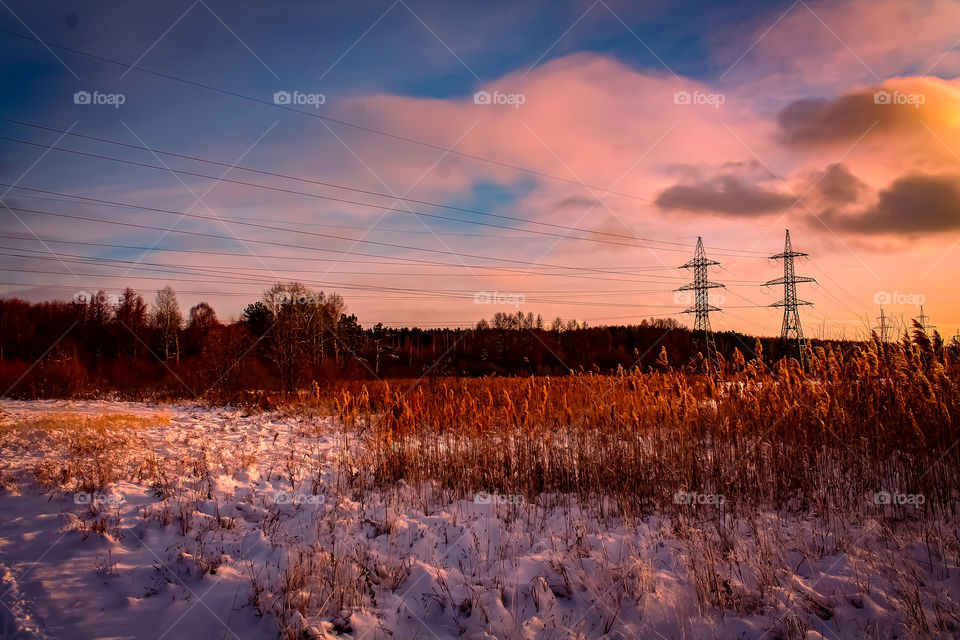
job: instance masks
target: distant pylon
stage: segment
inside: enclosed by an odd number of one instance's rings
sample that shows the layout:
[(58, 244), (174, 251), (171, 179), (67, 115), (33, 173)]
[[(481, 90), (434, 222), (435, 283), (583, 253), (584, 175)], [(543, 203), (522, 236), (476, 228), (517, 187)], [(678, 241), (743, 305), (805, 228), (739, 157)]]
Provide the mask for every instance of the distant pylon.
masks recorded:
[(796, 284), (804, 282), (816, 282), (813, 278), (796, 276), (794, 268), (794, 257), (808, 257), (808, 253), (793, 251), (790, 236), (789, 230), (786, 231), (784, 252), (769, 257), (773, 259), (783, 260), (784, 275), (780, 278), (767, 282), (766, 286), (783, 284), (784, 288), (784, 298), (778, 302), (768, 305), (772, 307), (784, 307), (784, 314), (781, 333), (781, 339), (785, 341), (795, 339), (797, 343), (799, 362), (804, 366), (806, 365), (805, 344), (800, 318), (798, 312), (798, 306), (805, 305), (811, 305), (813, 303), (797, 299)]
[(715, 366), (719, 372), (719, 359), (716, 348), (709, 317), (709, 311), (721, 311), (718, 307), (711, 305), (709, 299), (709, 290), (715, 288), (724, 288), (723, 284), (710, 282), (708, 278), (708, 267), (719, 265), (720, 263), (706, 258), (702, 238), (698, 237), (694, 258), (679, 268), (694, 270), (694, 281), (677, 289), (677, 291), (694, 291), (694, 305), (681, 313), (696, 313), (693, 333), (695, 338), (700, 331), (704, 334), (706, 357), (709, 366)]
[(923, 305), (920, 305), (920, 314), (915, 320), (920, 324), (925, 335), (929, 335), (929, 330), (936, 330), (936, 325), (929, 324), (927, 321), (930, 320), (930, 317), (924, 314)]
[(884, 312), (882, 304), (880, 306), (880, 316), (876, 317), (879, 323), (874, 329), (878, 329), (880, 333), (880, 340), (884, 343), (888, 342), (890, 326), (887, 321), (888, 319)]

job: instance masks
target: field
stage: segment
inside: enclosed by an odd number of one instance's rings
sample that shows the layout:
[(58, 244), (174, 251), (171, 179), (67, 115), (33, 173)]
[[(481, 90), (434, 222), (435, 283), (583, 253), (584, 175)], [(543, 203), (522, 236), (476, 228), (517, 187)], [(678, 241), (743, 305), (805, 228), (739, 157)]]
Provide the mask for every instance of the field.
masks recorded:
[(209, 0), (162, 2), (0, 0), (0, 364), (0, 640), (960, 640), (960, 0), (693, 0), (677, 1)]
[(269, 408), (83, 400), (3, 401), (0, 419), (0, 618), (4, 637), (305, 638), (891, 638), (955, 637), (960, 632), (959, 385), (957, 363), (923, 343), (883, 344), (874, 341), (849, 353), (815, 352), (806, 373), (787, 360), (771, 370), (759, 360), (732, 362), (723, 378), (670, 370), (545, 378), (442, 378), (347, 385), (330, 395), (307, 392), (300, 400)]

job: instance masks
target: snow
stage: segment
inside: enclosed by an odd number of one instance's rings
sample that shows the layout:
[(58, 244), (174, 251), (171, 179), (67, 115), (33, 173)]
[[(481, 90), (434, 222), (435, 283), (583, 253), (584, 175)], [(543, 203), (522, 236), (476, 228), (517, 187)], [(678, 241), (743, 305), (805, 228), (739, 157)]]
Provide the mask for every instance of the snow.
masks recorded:
[[(603, 519), (571, 497), (535, 505), (510, 498), (477, 501), (426, 486), (400, 485), (383, 490), (359, 482), (362, 438), (339, 431), (333, 419), (244, 412), (233, 408), (88, 401), (3, 402), (0, 422), (0, 636), (6, 638), (419, 638), (752, 638), (822, 638), (907, 637), (927, 623), (928, 635), (954, 636), (960, 593), (957, 523), (897, 523), (797, 514), (720, 515), (715, 506), (690, 505), (690, 514), (656, 515), (634, 520)], [(5, 428), (42, 416), (98, 417), (111, 414), (137, 417), (140, 423), (101, 431), (92, 439), (70, 429)]]

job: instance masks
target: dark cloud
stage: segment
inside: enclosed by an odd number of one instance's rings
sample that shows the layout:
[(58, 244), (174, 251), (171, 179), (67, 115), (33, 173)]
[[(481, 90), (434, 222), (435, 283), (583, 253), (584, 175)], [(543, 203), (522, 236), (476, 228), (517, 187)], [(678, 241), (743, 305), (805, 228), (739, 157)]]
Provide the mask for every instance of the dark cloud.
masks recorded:
[(843, 95), (834, 99), (803, 99), (786, 106), (777, 117), (782, 141), (788, 145), (819, 144), (856, 140), (870, 130), (883, 131), (902, 129), (922, 128), (922, 110), (911, 104), (899, 104), (877, 103), (875, 99), (875, 89)]
[(878, 193), (877, 204), (855, 215), (841, 215), (834, 211), (829, 211), (821, 217), (829, 225), (864, 234), (900, 234), (909, 235), (950, 231), (960, 229), (960, 175), (931, 175), (915, 173), (900, 177)]
[(867, 185), (853, 174), (844, 164), (833, 164), (828, 166), (824, 172), (815, 178), (814, 190), (829, 204), (836, 205), (851, 204), (857, 202)]
[(680, 184), (667, 188), (658, 195), (655, 203), (663, 209), (673, 207), (738, 216), (758, 216), (778, 211), (793, 205), (797, 197), (748, 183), (734, 175), (722, 175), (707, 181), (690, 184)]
[(755, 160), (747, 161), (726, 161), (717, 167), (716, 165), (683, 163), (666, 165), (665, 170), (667, 174), (677, 176), (681, 180), (693, 182), (700, 182), (708, 177), (723, 174), (735, 175), (745, 181), (758, 182), (771, 179), (781, 179), (778, 175), (771, 172), (766, 166)]
[(776, 174), (771, 172), (768, 167), (756, 160), (750, 160), (748, 161), (728, 161), (723, 163), (719, 168), (725, 173), (732, 173), (741, 176), (747, 176), (756, 181), (772, 179), (778, 180), (782, 178)]

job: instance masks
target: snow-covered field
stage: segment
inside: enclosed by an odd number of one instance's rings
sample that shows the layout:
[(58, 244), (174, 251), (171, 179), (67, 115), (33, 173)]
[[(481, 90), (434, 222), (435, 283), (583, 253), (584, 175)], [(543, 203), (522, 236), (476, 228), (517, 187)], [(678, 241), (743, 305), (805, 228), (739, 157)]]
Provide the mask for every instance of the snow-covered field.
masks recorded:
[(856, 514), (739, 514), (735, 517), (714, 504), (694, 504), (673, 514), (628, 521), (600, 516), (597, 507), (556, 496), (549, 508), (516, 496), (453, 497), (428, 485), (376, 489), (365, 471), (363, 437), (341, 432), (331, 418), (305, 418), (188, 406), (158, 406), (116, 402), (2, 402), (0, 422), (0, 636), (12, 638), (453, 638), (767, 638), (956, 637), (960, 632), (960, 531), (957, 519), (881, 520)]

